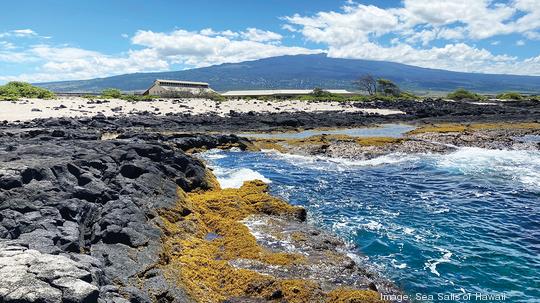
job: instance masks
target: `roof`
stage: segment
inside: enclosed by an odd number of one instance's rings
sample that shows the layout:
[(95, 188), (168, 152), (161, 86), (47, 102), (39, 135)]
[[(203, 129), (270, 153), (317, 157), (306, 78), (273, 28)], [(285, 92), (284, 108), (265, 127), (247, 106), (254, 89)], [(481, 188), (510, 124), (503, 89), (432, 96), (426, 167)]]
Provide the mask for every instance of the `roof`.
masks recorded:
[(200, 85), (209, 86), (209, 84), (204, 82), (198, 82), (186, 81), (172, 80), (158, 79), (155, 81), (160, 83), (160, 84), (164, 82), (167, 83), (172, 83), (185, 84)]
[(200, 89), (207, 90), (210, 88), (190, 88), (182, 87), (166, 86), (162, 86), (161, 88), (166, 91), (168, 91), (175, 92), (173, 91), (180, 92), (184, 92), (188, 89)]
[[(255, 90), (233, 91), (229, 91), (222, 94), (224, 96), (263, 96), (284, 95), (305, 95), (313, 93), (313, 90), (303, 90), (287, 89), (282, 90)], [(353, 93), (346, 90), (336, 89), (326, 89), (323, 91), (329, 92), (335, 94), (351, 94)]]

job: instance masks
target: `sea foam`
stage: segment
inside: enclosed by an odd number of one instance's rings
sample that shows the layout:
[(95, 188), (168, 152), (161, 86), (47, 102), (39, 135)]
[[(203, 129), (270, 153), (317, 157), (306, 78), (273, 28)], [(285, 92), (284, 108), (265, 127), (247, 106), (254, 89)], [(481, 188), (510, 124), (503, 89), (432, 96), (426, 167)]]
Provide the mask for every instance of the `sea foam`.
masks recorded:
[(470, 147), (461, 148), (453, 153), (437, 157), (436, 164), (439, 168), (458, 171), (466, 175), (477, 176), (482, 176), (508, 179), (517, 181), (529, 189), (534, 189), (538, 190), (540, 186), (540, 152), (536, 151), (516, 150), (496, 150)]
[(219, 168), (215, 168), (214, 173), (219, 183), (222, 188), (239, 188), (247, 181), (260, 180), (266, 183), (271, 183), (271, 180), (267, 178), (258, 172), (247, 168), (231, 169)]

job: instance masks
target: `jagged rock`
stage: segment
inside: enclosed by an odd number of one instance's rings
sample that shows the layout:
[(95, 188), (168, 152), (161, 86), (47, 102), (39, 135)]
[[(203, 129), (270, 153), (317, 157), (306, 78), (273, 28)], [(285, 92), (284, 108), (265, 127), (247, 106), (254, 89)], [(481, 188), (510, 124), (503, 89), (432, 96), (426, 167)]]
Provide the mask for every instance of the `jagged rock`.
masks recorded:
[(64, 277), (53, 281), (51, 284), (61, 289), (63, 293), (63, 301), (71, 303), (84, 303), (97, 302), (99, 292), (96, 286), (81, 280), (70, 277)]
[(96, 302), (98, 287), (92, 284), (98, 282), (93, 280), (88, 271), (88, 265), (74, 261), (64, 256), (47, 254), (8, 242), (0, 242), (0, 301), (5, 302), (45, 302), (49, 303), (72, 302)]
[[(0, 171), (0, 239), (10, 240), (10, 247), (0, 246), (0, 270), (12, 273), (0, 277), (0, 301), (35, 302), (94, 302), (99, 299), (109, 302), (126, 302), (122, 294), (129, 294), (130, 299), (142, 302), (158, 301), (156, 295), (173, 302), (187, 302), (187, 295), (168, 282), (161, 272), (149, 277), (148, 285), (140, 289), (141, 275), (158, 262), (161, 248), (161, 230), (158, 226), (157, 210), (176, 206), (177, 182), (186, 190), (209, 187), (203, 163), (164, 143), (136, 139), (103, 141), (92, 131), (32, 129), (28, 131), (21, 130), (8, 134), (0, 132), (0, 144), (9, 143), (16, 148), (0, 151), (0, 161), (3, 165)], [(118, 285), (117, 289), (99, 290), (114, 283)], [(70, 124), (59, 121), (58, 125)], [(108, 121), (105, 117), (98, 121)]]

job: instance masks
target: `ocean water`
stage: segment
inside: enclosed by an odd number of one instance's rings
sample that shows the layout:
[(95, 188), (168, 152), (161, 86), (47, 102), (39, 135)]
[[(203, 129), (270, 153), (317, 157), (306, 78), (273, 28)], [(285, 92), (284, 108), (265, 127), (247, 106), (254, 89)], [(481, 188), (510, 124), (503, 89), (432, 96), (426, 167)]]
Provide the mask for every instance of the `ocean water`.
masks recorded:
[[(488, 150), (477, 148), (463, 148), (446, 155), (391, 155), (365, 161), (351, 161), (318, 157), (306, 157), (267, 152), (211, 151), (203, 155), (224, 187), (240, 187), (244, 180), (261, 179), (269, 183), (272, 193), (308, 209), (310, 222), (338, 234), (350, 244), (351, 251), (357, 253), (361, 262), (367, 262), (413, 297), (425, 295), (423, 302), (499, 302), (474, 295), (506, 295), (505, 302), (540, 302), (540, 152)], [(446, 300), (441, 295), (459, 294)], [(466, 294), (474, 294), (469, 300)]]

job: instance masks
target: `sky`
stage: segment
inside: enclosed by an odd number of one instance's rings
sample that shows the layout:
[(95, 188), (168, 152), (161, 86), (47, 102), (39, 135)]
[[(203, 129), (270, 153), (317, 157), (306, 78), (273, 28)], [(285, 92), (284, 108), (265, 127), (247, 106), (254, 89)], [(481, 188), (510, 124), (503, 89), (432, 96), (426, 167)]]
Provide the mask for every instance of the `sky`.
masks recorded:
[(191, 1), (155, 0), (102, 0), (84, 1), (52, 0), (5, 1), (0, 22), (0, 83), (14, 80), (36, 82), (97, 78), (127, 73), (178, 70), (285, 55), (326, 53), (331, 57), (390, 61), (425, 67), (467, 72), (540, 75), (540, 0), (399, 0), (368, 1), (336, 0), (206, 0)]

